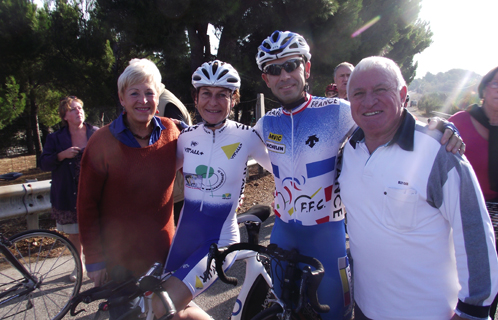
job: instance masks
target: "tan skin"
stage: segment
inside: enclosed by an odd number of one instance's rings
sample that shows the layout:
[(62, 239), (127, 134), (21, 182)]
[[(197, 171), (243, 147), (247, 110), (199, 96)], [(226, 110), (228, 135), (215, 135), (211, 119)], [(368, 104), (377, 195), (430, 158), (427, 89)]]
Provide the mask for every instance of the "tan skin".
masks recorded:
[[(159, 87), (152, 83), (146, 82), (144, 83), (133, 84), (126, 88), (124, 88), (119, 94), (120, 101), (126, 112), (126, 118), (125, 123), (133, 133), (142, 136), (146, 136), (152, 132), (153, 128), (151, 122), (156, 112), (159, 100), (159, 95), (157, 89)], [(89, 272), (87, 273), (89, 278), (94, 282), (94, 286), (97, 287), (103, 285), (107, 279), (107, 273), (105, 268), (100, 270)], [(148, 146), (148, 140), (136, 139), (139, 144), (142, 148)]]
[[(70, 105), (70, 109), (66, 111), (66, 113), (63, 118), (67, 123), (71, 138), (72, 146), (65, 150), (59, 153), (57, 156), (58, 161), (61, 161), (65, 159), (71, 159), (78, 155), (81, 150), (86, 147), (88, 139), (86, 133), (86, 127), (84, 124), (85, 118), (85, 114), (83, 109), (81, 105), (77, 100), (73, 100)], [(68, 238), (74, 245), (77, 250), (79, 255), (81, 256), (81, 244), (79, 238), (79, 234), (68, 234)]]
[[(203, 119), (208, 123), (215, 124), (220, 122), (228, 116), (235, 103), (231, 97), (231, 91), (225, 88), (219, 87), (200, 87), (198, 94), (194, 99), (196, 108)], [(189, 307), (188, 304), (193, 298), (190, 290), (181, 280), (172, 276), (163, 283), (163, 287), (170, 297), (177, 310), (173, 320), (185, 319), (210, 320), (210, 316), (201, 309), (196, 307)], [(153, 308), (155, 317), (158, 318), (165, 314), (164, 308), (159, 298), (155, 295), (153, 298)], [(213, 131), (222, 127), (223, 123), (215, 127), (208, 127)]]

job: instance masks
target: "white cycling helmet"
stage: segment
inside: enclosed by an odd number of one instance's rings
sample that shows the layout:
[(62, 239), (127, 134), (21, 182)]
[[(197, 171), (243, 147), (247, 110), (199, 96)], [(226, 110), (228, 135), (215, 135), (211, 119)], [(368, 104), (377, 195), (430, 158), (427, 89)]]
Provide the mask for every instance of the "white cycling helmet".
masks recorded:
[(308, 62), (311, 59), (310, 48), (305, 39), (299, 34), (288, 31), (279, 31), (277, 30), (270, 36), (264, 40), (258, 48), (258, 52), (256, 56), (256, 61), (260, 70), (262, 71), (264, 66), (267, 62), (291, 55), (299, 54), (304, 56)]
[(241, 81), (238, 72), (230, 64), (217, 60), (212, 61), (203, 63), (200, 67), (196, 69), (192, 76), (192, 85), (197, 89), (204, 86), (221, 87), (227, 88), (233, 91), (240, 88)]

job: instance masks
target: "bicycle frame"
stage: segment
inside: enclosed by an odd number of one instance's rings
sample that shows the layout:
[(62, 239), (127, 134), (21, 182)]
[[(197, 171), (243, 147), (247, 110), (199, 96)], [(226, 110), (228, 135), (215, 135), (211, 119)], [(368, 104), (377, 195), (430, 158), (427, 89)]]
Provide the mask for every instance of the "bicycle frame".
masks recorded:
[[(8, 241), (1, 235), (2, 239), (0, 243), (0, 251), (5, 257), (9, 264), (18, 271), (24, 277), (26, 281), (22, 285), (25, 289), (14, 295), (4, 300), (0, 300), (0, 307), (1, 306), (19, 297), (27, 294), (35, 290), (38, 280), (26, 270), (24, 266), (17, 260), (7, 247)], [(2, 299), (7, 296), (11, 293), (16, 291), (20, 288), (21, 284), (15, 286), (4, 291), (3, 289), (0, 295), (0, 299)]]
[[(263, 255), (267, 255), (272, 259), (283, 262), (287, 262), (283, 283), (284, 286), (281, 299), (274, 299), (283, 312), (284, 319), (289, 319), (294, 312), (299, 313), (306, 303), (308, 298), (311, 307), (315, 312), (320, 313), (328, 312), (330, 309), (328, 305), (323, 305), (318, 302), (317, 289), (322, 279), (324, 272), (323, 265), (317, 259), (299, 254), (295, 249), (290, 251), (279, 248), (276, 244), (271, 244), (266, 247), (253, 243), (241, 243), (233, 244), (219, 250), (216, 243), (213, 243), (210, 248), (208, 266), (213, 259), (216, 263), (216, 271), (219, 277), (223, 282), (236, 285), (237, 279), (226, 275), (223, 269), (222, 264), (228, 254), (238, 251), (251, 250)], [(292, 307), (293, 293), (293, 287), (292, 283), (296, 278), (300, 278), (300, 283), (297, 288), (299, 293), (296, 307)], [(270, 309), (263, 311), (260, 315), (268, 316), (265, 311), (278, 312)], [(306, 265), (303, 269), (297, 267), (298, 262)], [(301, 274), (297, 277), (296, 271), (300, 269), (302, 270)], [(316, 270), (311, 271), (310, 265)]]
[(244, 260), (246, 268), (245, 275), (245, 279), (242, 285), (233, 308), (232, 313), (231, 320), (238, 320), (242, 319), (243, 311), (247, 301), (249, 295), (254, 283), (256, 283), (257, 278), (260, 276), (265, 280), (269, 288), (273, 287), (272, 286), (272, 281), (265, 268), (261, 261), (257, 258), (258, 254), (253, 251), (248, 250), (246, 251), (240, 251), (237, 256), (237, 260)]

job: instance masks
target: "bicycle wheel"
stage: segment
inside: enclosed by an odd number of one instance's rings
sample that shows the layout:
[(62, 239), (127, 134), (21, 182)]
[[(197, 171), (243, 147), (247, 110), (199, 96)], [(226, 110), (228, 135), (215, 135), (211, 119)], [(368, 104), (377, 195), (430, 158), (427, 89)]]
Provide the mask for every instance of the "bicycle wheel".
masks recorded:
[[(79, 255), (70, 241), (57, 232), (42, 230), (30, 230), (16, 235), (9, 239), (13, 243), (9, 249), (15, 257), (36, 280), (35, 284), (29, 284), (20, 272), (10, 265), (3, 254), (0, 254), (0, 289), (2, 293), (8, 292), (7, 296), (3, 296), (0, 302), (0, 319), (62, 319), (70, 307), (70, 299), (79, 292), (82, 281), (82, 267)], [(76, 281), (71, 281), (70, 276), (75, 271), (76, 275)], [(26, 293), (26, 288), (34, 288), (32, 292)]]

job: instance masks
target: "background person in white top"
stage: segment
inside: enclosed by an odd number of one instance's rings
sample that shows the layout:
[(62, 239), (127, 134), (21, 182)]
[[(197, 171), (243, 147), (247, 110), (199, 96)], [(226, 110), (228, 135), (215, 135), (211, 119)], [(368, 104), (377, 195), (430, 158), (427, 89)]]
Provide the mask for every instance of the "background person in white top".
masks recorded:
[(489, 306), (498, 290), (498, 261), (494, 246), (494, 232), (476, 176), (465, 157), (447, 152), (439, 142), (442, 134), (436, 130), (428, 130), (426, 125), (418, 121), (403, 107), (408, 90), (399, 68), (392, 60), (381, 57), (364, 58), (355, 68), (347, 85), (352, 116), (359, 127), (345, 146), (342, 173), (339, 179), (342, 198), (348, 212), (348, 227), (354, 270), (355, 319), (424, 319), (488, 319)]

